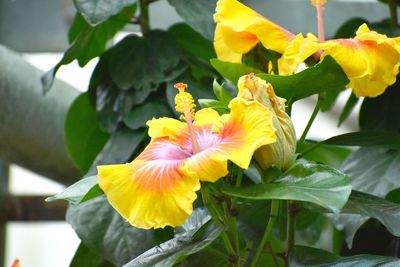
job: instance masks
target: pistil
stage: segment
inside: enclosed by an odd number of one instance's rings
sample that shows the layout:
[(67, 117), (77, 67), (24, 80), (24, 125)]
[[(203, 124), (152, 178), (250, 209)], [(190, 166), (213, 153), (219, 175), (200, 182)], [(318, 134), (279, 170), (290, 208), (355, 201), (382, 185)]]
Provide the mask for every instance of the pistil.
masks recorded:
[(326, 5), (327, 0), (310, 0), (311, 4), (316, 7), (317, 12), (317, 16), (318, 34), (318, 38), (320, 42), (325, 41), (324, 21), (323, 15), (324, 7), (325, 3)]
[(195, 106), (193, 97), (190, 93), (186, 92), (187, 84), (182, 83), (178, 83), (173, 86), (179, 90), (178, 94), (175, 97), (175, 109), (182, 114), (180, 118), (186, 121), (191, 139), (192, 151), (193, 154), (199, 153), (201, 150), (197, 140), (196, 134), (194, 130), (193, 122), (193, 118), (195, 113)]

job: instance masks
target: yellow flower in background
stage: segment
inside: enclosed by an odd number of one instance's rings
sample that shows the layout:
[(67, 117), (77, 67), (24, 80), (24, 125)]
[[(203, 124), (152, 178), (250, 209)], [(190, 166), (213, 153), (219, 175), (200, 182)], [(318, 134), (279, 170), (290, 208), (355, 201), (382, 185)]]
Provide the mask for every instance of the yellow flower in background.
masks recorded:
[(281, 53), (283, 53), (290, 42), (294, 37), (294, 35), (278, 25), (272, 22), (248, 7), (235, 0), (219, 0), (217, 3), (216, 12), (213, 17), (216, 23), (216, 27), (214, 39), (214, 45), (218, 58), (224, 61), (237, 63), (241, 63), (242, 55), (248, 52), (260, 42), (268, 49)]
[(186, 122), (168, 118), (153, 119), (147, 122), (149, 129), (150, 143), (139, 156), (130, 163), (113, 165), (98, 166), (98, 172), (99, 184), (105, 193), (111, 205), (127, 220), (134, 226), (147, 229), (152, 228), (162, 228), (166, 226), (177, 226), (183, 224), (192, 212), (192, 205), (196, 197), (196, 192), (200, 187), (200, 181), (214, 182), (220, 178), (228, 174), (227, 165), (228, 159), (243, 169), (248, 167), (255, 150), (262, 146), (275, 142), (276, 138), (272, 120), (272, 113), (260, 103), (255, 101), (248, 101), (238, 98), (233, 99), (229, 106), (232, 112), (221, 116), (215, 111), (211, 109), (202, 109), (194, 114), (194, 104), (192, 96), (184, 91), (187, 85), (177, 84), (179, 91), (175, 99), (177, 110), (183, 113), (182, 117)]
[(348, 87), (353, 89), (356, 96), (374, 97), (383, 93), (387, 87), (396, 81), (396, 77), (399, 72), (400, 56), (400, 48), (397, 39), (386, 36), (370, 30), (366, 24), (362, 24), (359, 28), (354, 39), (336, 39), (319, 42), (317, 38), (310, 33), (305, 37), (299, 33), (288, 47), (279, 62), (279, 69), (281, 74), (290, 74), (294, 73), (299, 65), (307, 58), (315, 53), (322, 51), (321, 59), (327, 55), (332, 56), (343, 69), (350, 81)]
[(254, 76), (254, 74), (250, 74), (241, 77), (238, 82), (238, 97), (247, 101), (257, 101), (269, 109), (272, 113), (273, 125), (276, 130), (277, 142), (263, 146), (255, 152), (254, 157), (262, 168), (266, 169), (272, 165), (277, 166), (282, 169), (287, 169), (292, 163), (296, 148), (296, 137), (293, 124), (289, 116), (285, 111), (285, 105), (286, 99), (282, 98), (276, 96), (271, 84), (259, 78)]

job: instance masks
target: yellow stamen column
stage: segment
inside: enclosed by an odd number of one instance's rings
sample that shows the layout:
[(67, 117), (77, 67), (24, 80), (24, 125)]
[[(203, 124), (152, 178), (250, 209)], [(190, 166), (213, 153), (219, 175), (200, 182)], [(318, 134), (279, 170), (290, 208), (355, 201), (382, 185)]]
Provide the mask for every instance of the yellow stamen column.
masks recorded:
[(192, 149), (193, 155), (201, 151), (200, 147), (198, 143), (194, 129), (193, 123), (193, 119), (195, 112), (195, 106), (193, 96), (189, 93), (185, 91), (188, 86), (184, 83), (178, 83), (173, 86), (179, 90), (178, 94), (175, 97), (175, 107), (176, 111), (182, 113), (181, 118), (187, 122), (188, 127), (192, 145)]

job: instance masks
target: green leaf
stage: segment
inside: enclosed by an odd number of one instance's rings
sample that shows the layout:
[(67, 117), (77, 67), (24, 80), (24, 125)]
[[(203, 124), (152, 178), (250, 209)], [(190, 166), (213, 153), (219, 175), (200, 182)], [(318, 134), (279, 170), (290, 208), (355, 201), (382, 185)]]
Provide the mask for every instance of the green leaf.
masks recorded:
[(213, 89), (214, 93), (218, 100), (227, 105), (227, 107), (230, 101), (231, 101), (233, 97), (230, 94), (223, 86), (223, 84), (220, 85), (216, 80), (217, 79), (214, 79), (213, 84)]
[(339, 168), (342, 164), (345, 159), (350, 155), (352, 151), (348, 148), (340, 147), (329, 145), (327, 145), (323, 142), (316, 142), (308, 141), (304, 143), (297, 144), (297, 152), (301, 153), (304, 158), (310, 161), (314, 161), (318, 163), (323, 163), (331, 166), (335, 168)]
[(201, 227), (177, 236), (174, 238), (154, 248), (147, 251), (124, 266), (125, 267), (133, 267), (137, 266), (144, 267), (170, 267), (184, 259), (185, 257), (198, 252), (210, 245), (213, 241), (219, 237), (223, 229), (222, 227), (215, 227), (212, 223), (207, 223)]
[(374, 147), (381, 147), (395, 149), (400, 149), (400, 134), (392, 132), (372, 131), (362, 131), (360, 132), (353, 132), (335, 136), (320, 142), (316, 144), (307, 151), (312, 150), (318, 147), (323, 144), (335, 145), (346, 146), (351, 146)]
[(352, 93), (349, 97), (340, 115), (339, 120), (338, 127), (346, 120), (351, 113), (358, 102), (359, 100), (359, 98), (358, 98)]
[(341, 213), (345, 213), (365, 215), (369, 217), (374, 218), (381, 222), (392, 234), (396, 236), (400, 236), (400, 205), (376, 196), (361, 192), (357, 191), (352, 191), (351, 195), (348, 202), (343, 209)]
[(385, 256), (371, 255), (358, 255), (347, 257), (340, 257), (333, 254), (327, 251), (322, 250), (314, 248), (301, 246), (295, 246), (295, 247), (289, 261), (289, 266), (294, 267), (302, 267), (306, 266), (308, 267), (325, 266), (344, 267), (348, 267), (383, 266), (396, 266), (400, 263), (400, 259)]
[(195, 31), (188, 25), (183, 23), (179, 23), (172, 26), (167, 30), (174, 38), (178, 44), (184, 51), (192, 56), (200, 58), (208, 62), (212, 58), (216, 57), (213, 45), (211, 41), (203, 37), (202, 35)]
[(264, 184), (260, 184), (252, 186), (238, 188), (234, 187), (225, 187), (221, 190), (226, 194), (247, 199), (279, 199), (305, 201), (319, 205), (334, 212), (338, 212), (346, 203), (351, 191), (351, 185), (347, 176), (343, 173), (326, 165), (301, 162), (300, 161), (272, 183)]
[[(353, 189), (383, 198), (389, 192), (395, 188), (400, 188), (400, 179), (398, 179), (398, 175), (400, 172), (400, 151), (388, 150), (384, 148), (372, 148), (361, 148), (351, 154), (343, 164), (341, 168), (352, 180)], [(355, 214), (342, 214), (335, 222), (337, 227), (345, 230), (345, 239), (349, 247), (351, 247), (354, 235), (361, 226), (363, 224), (368, 220), (368, 217)]]
[(86, 20), (92, 26), (96, 25), (105, 21), (110, 17), (120, 12), (124, 8), (133, 4), (137, 1), (135, 0), (121, 0), (117, 1), (99, 0), (74, 0), (75, 7), (78, 11)]
[(400, 132), (400, 117), (397, 115), (400, 114), (400, 94), (398, 93), (400, 88), (400, 81), (397, 81), (395, 84), (387, 88), (384, 94), (374, 98), (365, 98), (361, 107), (359, 116), (360, 130), (389, 131)]
[(65, 124), (65, 139), (69, 155), (81, 170), (85, 173), (88, 171), (96, 156), (101, 150), (108, 139), (109, 135), (100, 130), (96, 118), (96, 113), (90, 101), (87, 93), (83, 93), (75, 99), (67, 113)]
[(130, 159), (132, 155), (136, 150), (143, 139), (145, 135), (144, 129), (135, 130), (131, 130), (124, 125), (120, 124), (110, 138), (106, 144), (103, 149), (97, 156), (95, 160), (90, 169), (90, 173), (96, 173), (96, 168), (98, 165), (111, 164), (117, 164), (126, 163)]
[(105, 197), (101, 196), (90, 200), (75, 206), (70, 206), (67, 211), (66, 220), (70, 224), (85, 246), (104, 257), (104, 258), (118, 266), (121, 266), (130, 260), (136, 257), (148, 249), (153, 246), (153, 231), (138, 229), (132, 226), (115, 211), (108, 203)]
[(216, 4), (216, 1), (202, 0), (191, 1), (179, 0), (167, 0), (176, 10), (179, 15), (195, 30), (203, 35), (207, 39), (212, 41), (213, 40), (215, 25), (213, 20), (213, 16)]
[(353, 18), (352, 18), (343, 23), (340, 27), (336, 32), (333, 39), (346, 38), (352, 38), (354, 37), (357, 30), (363, 23), (369, 24), (369, 23), (366, 19), (359, 17), (355, 17)]
[(140, 37), (136, 35), (130, 35), (126, 37), (112, 49), (109, 65), (109, 69), (110, 75), (113, 81), (119, 88), (127, 90), (133, 86), (137, 89), (143, 89), (150, 90), (158, 86), (159, 83), (173, 79), (186, 68), (180, 64), (179, 49), (175, 41), (167, 32), (156, 30), (150, 32), (144, 37)]
[(125, 9), (120, 13), (112, 17), (108, 20), (96, 26), (92, 27), (85, 21), (81, 15), (77, 14), (71, 27), (69, 34), (69, 41), (71, 45), (68, 49), (59, 63), (54, 67), (43, 75), (41, 79), (44, 93), (48, 92), (52, 86), (56, 74), (59, 68), (63, 65), (69, 64), (76, 59), (81, 67), (85, 66), (90, 60), (101, 55), (105, 51), (107, 43), (117, 32), (121, 30), (132, 17), (134, 14), (136, 9), (136, 5), (134, 5)]
[(263, 71), (237, 63), (225, 62), (215, 58), (210, 60), (211, 65), (225, 78), (229, 80), (234, 84), (236, 85), (240, 77), (247, 74), (252, 73), (258, 74), (259, 73), (263, 73)]
[(70, 267), (98, 267), (101, 261), (101, 257), (97, 254), (95, 253), (82, 243), (81, 242), (69, 266)]
[(277, 95), (287, 99), (290, 104), (298, 100), (312, 95), (321, 92), (340, 89), (345, 87), (350, 82), (341, 68), (332, 57), (326, 56), (322, 61), (314, 66), (292, 75), (283, 76), (268, 74), (257, 74), (257, 76), (271, 83)]
[(62, 192), (55, 195), (47, 198), (45, 201), (50, 202), (58, 200), (64, 200), (68, 201), (72, 204), (76, 205), (80, 203), (81, 201), (85, 196), (98, 182), (97, 176), (95, 175), (83, 178), (77, 182), (72, 185), (68, 187), (63, 191)]
[(157, 99), (152, 99), (141, 105), (135, 107), (122, 118), (124, 122), (130, 129), (135, 130), (146, 127), (146, 122), (152, 118), (167, 117), (171, 117), (174, 115), (165, 100)]

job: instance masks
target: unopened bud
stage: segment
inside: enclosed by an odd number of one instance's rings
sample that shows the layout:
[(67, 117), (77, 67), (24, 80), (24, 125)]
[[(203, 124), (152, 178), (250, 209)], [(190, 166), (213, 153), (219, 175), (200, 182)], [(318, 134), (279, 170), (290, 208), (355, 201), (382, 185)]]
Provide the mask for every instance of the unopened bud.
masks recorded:
[(284, 170), (290, 167), (296, 148), (296, 137), (294, 127), (289, 116), (285, 111), (285, 105), (286, 99), (282, 98), (276, 96), (271, 84), (251, 74), (240, 77), (238, 84), (238, 89), (239, 87), (238, 97), (250, 101), (258, 101), (270, 110), (273, 114), (273, 125), (276, 131), (277, 141), (272, 144), (263, 146), (257, 150), (254, 155), (255, 159), (264, 170), (273, 165), (274, 165)]

